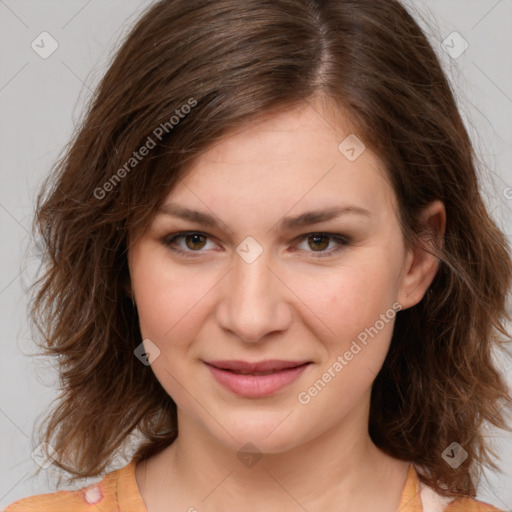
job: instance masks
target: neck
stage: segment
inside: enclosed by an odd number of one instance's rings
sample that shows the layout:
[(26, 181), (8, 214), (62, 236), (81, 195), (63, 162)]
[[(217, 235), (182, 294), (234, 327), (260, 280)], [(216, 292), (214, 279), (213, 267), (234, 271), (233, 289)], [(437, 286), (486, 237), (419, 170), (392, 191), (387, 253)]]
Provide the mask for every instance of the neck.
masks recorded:
[[(205, 429), (181, 411), (178, 412), (179, 436), (170, 446), (148, 461), (148, 473), (145, 485), (139, 485), (149, 512), (158, 512), (164, 504), (179, 503), (187, 510), (222, 510), (242, 507), (247, 512), (300, 510), (352, 510), (393, 511), (398, 508), (407, 470), (408, 463), (391, 458), (376, 447), (369, 437), (367, 428), (369, 401), (366, 406), (353, 411), (342, 424), (334, 424), (321, 435), (278, 453), (258, 453), (246, 457), (212, 437)], [(147, 482), (151, 482), (155, 490), (151, 493)]]

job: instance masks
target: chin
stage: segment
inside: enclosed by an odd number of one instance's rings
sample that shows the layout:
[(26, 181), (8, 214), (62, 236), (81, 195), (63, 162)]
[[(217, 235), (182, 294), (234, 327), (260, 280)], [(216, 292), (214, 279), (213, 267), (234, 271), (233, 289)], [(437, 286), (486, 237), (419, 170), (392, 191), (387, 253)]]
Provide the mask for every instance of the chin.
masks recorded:
[(302, 434), (298, 432), (294, 421), (285, 414), (281, 413), (269, 414), (262, 418), (261, 410), (252, 420), (248, 413), (225, 424), (230, 424), (228, 431), (234, 437), (231, 437), (224, 431), (217, 433), (221, 434), (222, 442), (234, 451), (253, 451), (257, 453), (276, 454), (285, 452), (294, 448), (302, 442)]

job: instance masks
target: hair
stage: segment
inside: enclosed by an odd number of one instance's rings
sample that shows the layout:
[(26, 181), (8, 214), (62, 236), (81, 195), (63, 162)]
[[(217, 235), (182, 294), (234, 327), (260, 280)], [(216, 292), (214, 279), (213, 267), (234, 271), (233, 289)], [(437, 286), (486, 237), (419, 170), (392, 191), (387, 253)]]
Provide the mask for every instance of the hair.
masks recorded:
[[(425, 34), (405, 8), (395, 0), (161, 0), (148, 8), (116, 51), (62, 157), (57, 162), (38, 193), (33, 228), (45, 247), (44, 272), (33, 284), (34, 294), (30, 303), (30, 317), (44, 339), (39, 345), (45, 356), (56, 356), (60, 380), (59, 396), (46, 417), (40, 438), (54, 448), (54, 465), (71, 475), (69, 481), (101, 474), (134, 432), (141, 436), (133, 458), (143, 461), (171, 444), (178, 434), (176, 405), (157, 380), (150, 366), (142, 365), (133, 352), (142, 341), (136, 308), (131, 298), (127, 254), (131, 241), (145, 231), (162, 201), (189, 169), (189, 164), (213, 145), (262, 115), (284, 112), (319, 97), (348, 118), (355, 133), (380, 159), (397, 198), (399, 222), (407, 245), (419, 244), (439, 259), (439, 268), (428, 292), (418, 304), (398, 313), (388, 355), (372, 386), (369, 433), (376, 446), (391, 456), (421, 467), (420, 480), (444, 495), (475, 495), (483, 465), (497, 469), (494, 452), (481, 430), (487, 423), (508, 430), (505, 414), (512, 402), (510, 391), (494, 363), (494, 349), (508, 344), (506, 299), (511, 283), (511, 261), (506, 239), (489, 214), (480, 193), (475, 152), (460, 115), (450, 85)], [(446, 207), (446, 230), (442, 244), (431, 244), (418, 219), (423, 207), (439, 199)], [(440, 455), (455, 440), (469, 453), (466, 461), (454, 471)], [(143, 146), (150, 148), (145, 157), (133, 155)]]

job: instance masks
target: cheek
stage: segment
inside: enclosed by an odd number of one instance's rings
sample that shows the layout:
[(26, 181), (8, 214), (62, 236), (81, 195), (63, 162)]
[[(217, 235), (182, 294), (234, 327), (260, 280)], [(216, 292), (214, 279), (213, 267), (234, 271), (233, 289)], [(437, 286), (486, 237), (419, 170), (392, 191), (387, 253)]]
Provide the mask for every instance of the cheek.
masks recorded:
[(200, 303), (213, 285), (205, 279), (199, 279), (192, 269), (178, 269), (170, 263), (169, 259), (153, 248), (146, 246), (134, 253), (130, 270), (133, 288), (135, 293), (141, 333), (144, 338), (148, 338), (155, 342), (162, 350), (168, 350), (170, 346), (193, 335), (200, 324), (198, 316), (201, 310)]
[(362, 331), (366, 328), (374, 325), (381, 315), (391, 308), (396, 296), (396, 282), (393, 271), (389, 266), (370, 264), (340, 269), (320, 277), (316, 276), (314, 280), (305, 280), (302, 287), (301, 297), (311, 310), (330, 330), (330, 334), (335, 336), (337, 340), (352, 340)]
[(311, 400), (312, 410), (322, 414), (323, 410), (331, 408), (336, 403), (336, 411), (329, 421), (336, 422), (360, 401), (363, 394), (367, 392), (381, 368), (388, 352), (397, 311), (393, 306), (395, 302), (395, 281), (393, 277), (394, 268), (384, 266), (380, 267), (363, 265), (360, 269), (346, 269), (325, 280), (324, 293), (318, 293), (309, 297), (311, 304), (315, 303), (313, 311), (330, 330), (322, 337), (317, 330), (317, 338), (322, 342), (325, 352), (317, 372), (303, 392), (299, 400)]
[[(139, 322), (142, 339), (148, 339), (159, 348), (159, 355), (151, 362), (151, 368), (157, 379), (166, 391), (176, 402), (189, 407), (190, 393), (195, 397), (201, 391), (195, 387), (195, 382), (190, 382), (184, 372), (183, 360), (187, 357), (191, 339), (195, 339), (203, 321), (200, 317), (201, 311), (201, 302), (211, 285), (203, 280), (197, 279), (192, 271), (177, 270), (166, 258), (148, 244), (139, 248), (133, 255), (130, 266), (132, 285), (136, 298)], [(187, 381), (186, 392), (184, 385)], [(152, 346), (148, 344), (147, 349)]]

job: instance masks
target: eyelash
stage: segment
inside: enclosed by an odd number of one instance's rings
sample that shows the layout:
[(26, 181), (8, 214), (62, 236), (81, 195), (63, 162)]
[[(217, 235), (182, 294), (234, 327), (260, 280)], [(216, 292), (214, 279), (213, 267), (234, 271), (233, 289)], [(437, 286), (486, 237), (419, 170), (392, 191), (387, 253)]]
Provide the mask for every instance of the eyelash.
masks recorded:
[[(330, 238), (338, 243), (338, 247), (329, 251), (305, 251), (313, 253), (315, 259), (316, 258), (327, 257), (337, 253), (345, 247), (349, 245), (349, 240), (347, 237), (337, 234), (321, 232), (313, 232), (302, 235), (299, 239), (299, 243), (308, 238), (313, 236)], [(161, 243), (173, 251), (186, 257), (193, 258), (198, 256), (190, 254), (193, 253), (197, 253), (206, 252), (201, 250), (193, 251), (180, 249), (175, 246), (175, 242), (180, 238), (190, 235), (198, 235), (210, 238), (206, 233), (195, 231), (182, 231), (165, 237), (161, 239)]]

